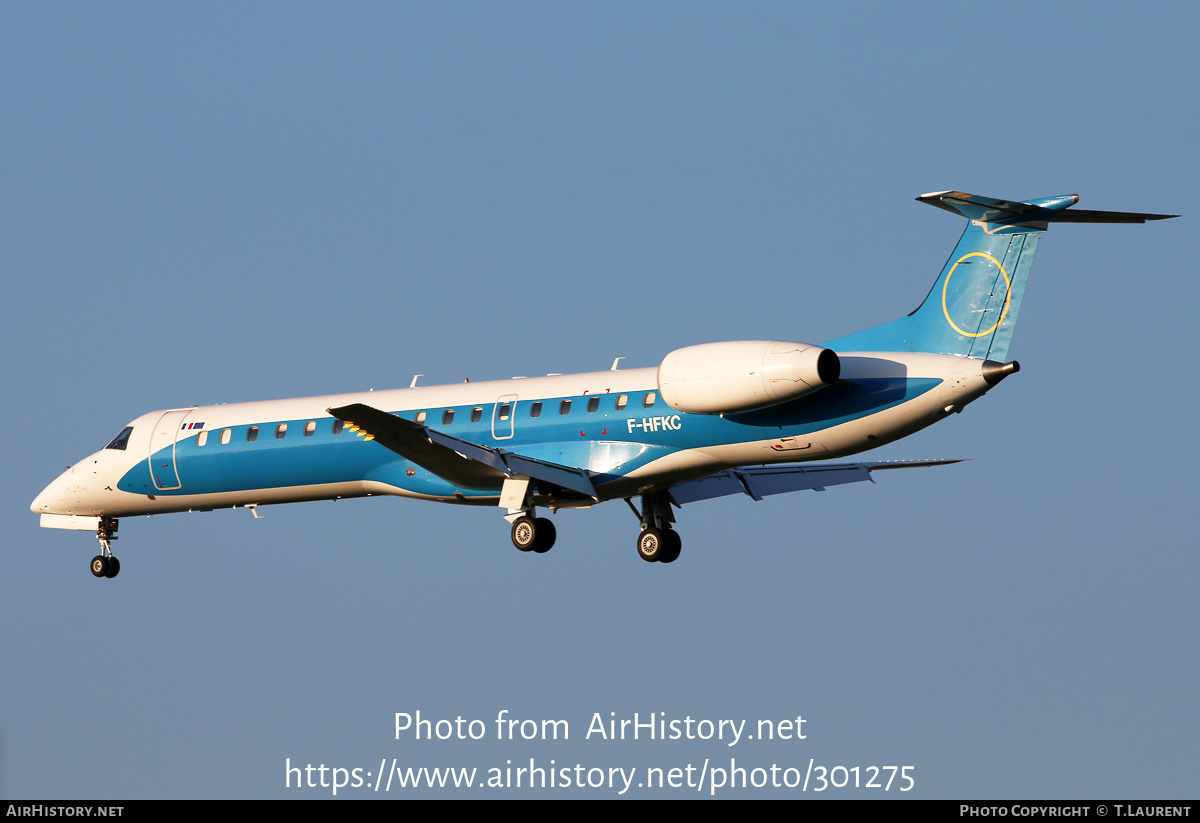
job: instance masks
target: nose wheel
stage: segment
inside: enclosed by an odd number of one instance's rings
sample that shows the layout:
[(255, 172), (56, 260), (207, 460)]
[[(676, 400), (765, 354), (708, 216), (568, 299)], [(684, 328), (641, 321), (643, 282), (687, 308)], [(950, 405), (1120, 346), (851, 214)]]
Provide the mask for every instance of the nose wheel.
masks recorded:
[(91, 560), (91, 569), (92, 573), (95, 577), (114, 578), (119, 574), (120, 568), (120, 561), (114, 556), (98, 555)]
[(101, 517), (97, 532), (97, 537), (103, 552), (92, 559), (90, 568), (93, 575), (98, 578), (114, 578), (120, 573), (120, 561), (112, 554), (111, 541), (116, 539), (116, 533), (118, 526), (118, 522), (116, 518)]

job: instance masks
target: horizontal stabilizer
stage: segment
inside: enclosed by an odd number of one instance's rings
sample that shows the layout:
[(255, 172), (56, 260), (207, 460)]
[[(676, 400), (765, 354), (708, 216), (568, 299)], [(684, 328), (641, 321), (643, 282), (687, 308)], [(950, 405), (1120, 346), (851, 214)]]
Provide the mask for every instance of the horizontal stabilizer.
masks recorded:
[(1062, 212), (1053, 218), (1053, 222), (1070, 223), (1143, 223), (1149, 221), (1175, 218), (1180, 215), (1174, 215), (1147, 213), (1135, 213), (1076, 209)]
[(423, 425), (363, 404), (356, 404), (327, 409), (328, 413), (401, 456), (456, 485), (474, 488), (498, 487), (508, 478), (518, 475), (530, 477), (596, 499), (596, 492), (586, 471), (532, 458), (466, 441), (429, 428)]
[(1147, 221), (1173, 218), (1179, 215), (1088, 210), (1070, 210), (1080, 200), (1078, 195), (1067, 195), (1022, 202), (1010, 201), (955, 191), (947, 191), (924, 194), (915, 199), (921, 202), (977, 220), (992, 224), (1016, 224), (1057, 222), (1068, 223), (1143, 223)]
[(732, 469), (671, 487), (669, 492), (674, 501), (678, 505), (740, 493), (745, 494), (760, 501), (764, 496), (803, 490), (821, 491), (830, 486), (870, 480), (870, 473), (879, 470), (923, 467), (952, 464), (962, 460), (934, 460), (930, 461), (898, 461), (842, 464), (793, 465)]

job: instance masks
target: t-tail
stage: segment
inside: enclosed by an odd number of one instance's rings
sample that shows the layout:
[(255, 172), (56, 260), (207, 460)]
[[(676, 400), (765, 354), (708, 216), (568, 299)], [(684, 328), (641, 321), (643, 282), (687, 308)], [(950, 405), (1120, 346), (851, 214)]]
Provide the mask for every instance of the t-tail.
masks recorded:
[(954, 191), (923, 194), (917, 200), (967, 217), (970, 222), (926, 299), (916, 310), (904, 317), (824, 344), (838, 352), (859, 351), (907, 351), (966, 356), (995, 361), (1006, 361), (1031, 265), (1040, 236), (1051, 223), (1140, 223), (1177, 216), (1171, 215), (1081, 210), (1066, 211), (1078, 202), (1078, 194), (1020, 202), (1001, 200)]

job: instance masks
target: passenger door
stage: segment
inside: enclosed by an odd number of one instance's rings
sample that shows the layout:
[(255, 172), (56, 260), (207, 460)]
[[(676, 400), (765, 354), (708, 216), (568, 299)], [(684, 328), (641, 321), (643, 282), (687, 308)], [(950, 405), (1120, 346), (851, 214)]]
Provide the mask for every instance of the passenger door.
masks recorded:
[(151, 431), (148, 461), (150, 472), (155, 488), (162, 491), (179, 489), (182, 485), (177, 469), (175, 455), (176, 443), (186, 418), (194, 410), (190, 408), (165, 411)]

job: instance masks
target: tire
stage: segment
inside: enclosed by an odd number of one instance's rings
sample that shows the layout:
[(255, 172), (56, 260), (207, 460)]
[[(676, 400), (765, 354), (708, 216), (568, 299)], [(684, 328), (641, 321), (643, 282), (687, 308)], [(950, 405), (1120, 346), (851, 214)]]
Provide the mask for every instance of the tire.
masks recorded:
[(527, 516), (521, 516), (514, 521), (511, 532), (511, 538), (515, 547), (522, 552), (528, 552), (534, 549), (537, 544), (539, 529), (535, 520)]
[(664, 563), (671, 563), (678, 559), (681, 553), (682, 543), (680, 536), (676, 531), (669, 529), (664, 531), (664, 537), (665, 547), (658, 561)]
[(640, 533), (637, 544), (639, 557), (648, 562), (658, 562), (663, 555), (666, 544), (663, 532), (651, 526)]
[(96, 555), (91, 562), (91, 572), (96, 578), (106, 577), (109, 569), (109, 564), (107, 559), (102, 555)]
[(537, 553), (547, 553), (553, 546), (556, 539), (556, 528), (553, 522), (547, 518), (538, 518), (535, 520), (536, 540), (532, 550)]
[(108, 569), (105, 575), (108, 578), (114, 578), (118, 576), (120, 569), (120, 561), (114, 556), (110, 556), (108, 559)]

